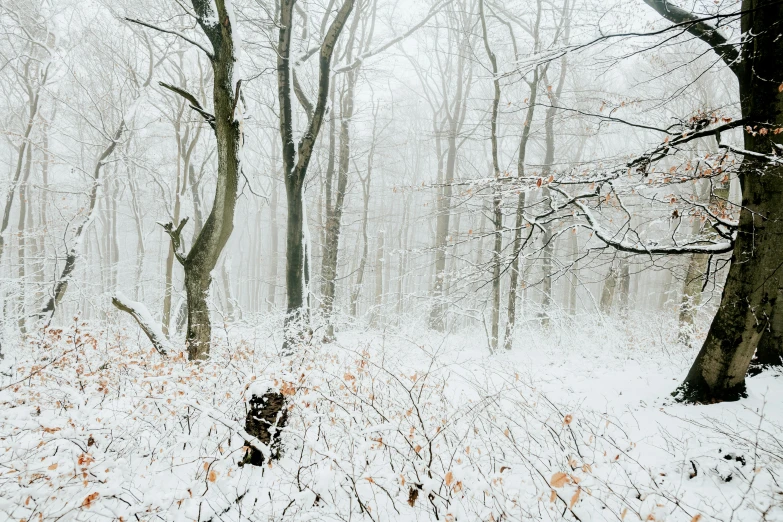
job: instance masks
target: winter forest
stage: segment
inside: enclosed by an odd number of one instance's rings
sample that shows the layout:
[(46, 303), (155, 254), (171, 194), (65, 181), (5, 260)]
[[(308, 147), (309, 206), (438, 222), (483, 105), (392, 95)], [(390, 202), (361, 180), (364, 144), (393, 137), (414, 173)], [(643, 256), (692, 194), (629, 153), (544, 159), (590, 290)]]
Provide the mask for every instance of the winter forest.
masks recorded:
[(0, 12), (0, 520), (237, 521), (783, 521), (783, 371), (783, 1), (770, 0), (2, 0)]

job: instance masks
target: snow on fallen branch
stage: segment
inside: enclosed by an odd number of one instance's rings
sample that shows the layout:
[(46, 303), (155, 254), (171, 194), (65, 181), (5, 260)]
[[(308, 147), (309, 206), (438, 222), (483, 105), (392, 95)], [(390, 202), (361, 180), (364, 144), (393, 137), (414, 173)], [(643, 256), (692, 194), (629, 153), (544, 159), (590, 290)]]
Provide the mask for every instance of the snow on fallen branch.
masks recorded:
[(221, 424), (228, 429), (243, 438), (246, 443), (250, 446), (263, 454), (265, 461), (268, 461), (272, 456), (270, 447), (259, 439), (246, 431), (241, 425), (234, 421), (227, 418), (218, 411), (212, 408), (198, 404), (190, 400), (186, 405), (196, 410), (201, 412), (213, 420)]
[(142, 303), (129, 300), (125, 295), (118, 291), (112, 299), (112, 304), (118, 309), (129, 314), (133, 317), (152, 343), (154, 347), (160, 355), (167, 357), (172, 348), (160, 325), (155, 322), (146, 306)]

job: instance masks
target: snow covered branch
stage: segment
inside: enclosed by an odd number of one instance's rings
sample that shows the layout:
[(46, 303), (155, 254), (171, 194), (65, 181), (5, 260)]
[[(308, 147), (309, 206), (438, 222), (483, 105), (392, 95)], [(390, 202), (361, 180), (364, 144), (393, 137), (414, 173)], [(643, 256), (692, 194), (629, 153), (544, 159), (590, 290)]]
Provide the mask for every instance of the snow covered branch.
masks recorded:
[(121, 292), (117, 292), (112, 299), (112, 304), (118, 309), (129, 314), (133, 317), (152, 343), (154, 347), (162, 357), (168, 357), (168, 353), (172, 350), (171, 346), (160, 325), (155, 322), (149, 311), (143, 303), (132, 301), (125, 297)]

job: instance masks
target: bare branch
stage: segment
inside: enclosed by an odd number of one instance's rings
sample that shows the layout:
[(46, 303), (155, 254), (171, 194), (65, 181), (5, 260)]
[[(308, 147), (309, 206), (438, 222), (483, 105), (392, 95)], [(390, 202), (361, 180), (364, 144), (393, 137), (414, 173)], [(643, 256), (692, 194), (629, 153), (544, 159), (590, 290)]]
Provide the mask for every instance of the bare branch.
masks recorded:
[(742, 74), (743, 66), (740, 61), (740, 51), (720, 33), (717, 28), (707, 24), (704, 20), (666, 0), (644, 0), (644, 2), (664, 18), (675, 24), (684, 26), (689, 33), (710, 45), (726, 64), (739, 78)]
[(167, 234), (170, 236), (173, 250), (178, 261), (184, 266), (187, 257), (181, 252), (181, 233), (189, 218), (185, 217), (174, 229), (174, 224), (171, 222), (163, 224), (164, 223), (159, 223)]
[(134, 19), (125, 17), (125, 20), (148, 28), (156, 30), (163, 33), (170, 34), (177, 36), (181, 38), (187, 42), (197, 47), (201, 50), (211, 59), (213, 54), (205, 47), (201, 44), (177, 31), (162, 28), (149, 23)]
[(190, 102), (192, 109), (199, 113), (212, 128), (215, 129), (215, 117), (204, 109), (194, 95), (183, 89), (161, 81), (160, 80), (159, 85), (181, 96)]

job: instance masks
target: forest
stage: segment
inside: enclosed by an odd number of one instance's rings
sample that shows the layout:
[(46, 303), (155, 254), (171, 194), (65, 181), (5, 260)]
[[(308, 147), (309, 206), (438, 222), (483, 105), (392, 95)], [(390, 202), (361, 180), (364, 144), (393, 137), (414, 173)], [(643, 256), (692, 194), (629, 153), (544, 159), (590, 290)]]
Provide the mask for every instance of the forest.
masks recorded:
[(0, 501), (0, 521), (530, 521), (706, 522), (783, 521), (783, 405), (783, 296), (783, 0), (1, 0), (0, 5)]

